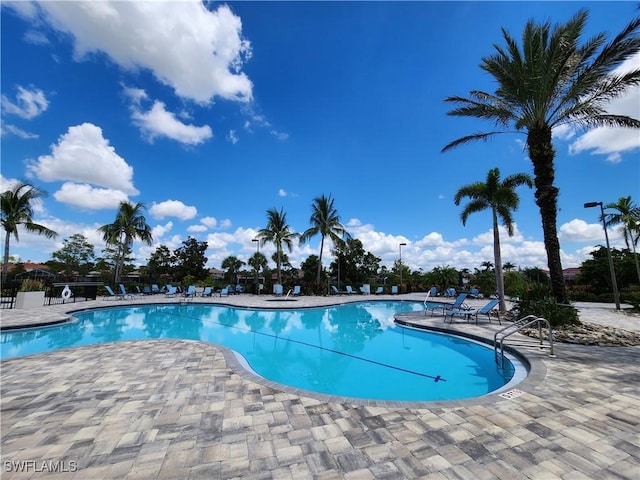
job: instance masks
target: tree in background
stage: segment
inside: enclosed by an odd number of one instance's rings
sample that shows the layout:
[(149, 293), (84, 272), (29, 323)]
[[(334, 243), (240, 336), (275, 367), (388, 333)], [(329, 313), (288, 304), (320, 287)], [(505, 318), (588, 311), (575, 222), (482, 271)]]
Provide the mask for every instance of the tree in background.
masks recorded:
[(301, 244), (307, 242), (313, 237), (319, 234), (321, 235), (321, 240), (318, 267), (317, 265), (316, 283), (320, 283), (320, 276), (322, 268), (322, 259), (324, 244), (327, 237), (332, 241), (334, 245), (339, 245), (343, 243), (345, 239), (351, 238), (346, 229), (340, 222), (340, 218), (334, 205), (334, 199), (330, 196), (323, 195), (314, 199), (312, 205), (313, 212), (310, 218), (311, 227), (304, 232), (299, 238)]
[(574, 125), (578, 127), (615, 127), (640, 128), (640, 120), (624, 115), (611, 114), (606, 111), (611, 101), (640, 83), (640, 68), (636, 66), (632, 71), (624, 72), (617, 69), (640, 50), (640, 18), (635, 18), (606, 46), (606, 34), (598, 34), (580, 44), (588, 16), (587, 10), (581, 10), (566, 23), (551, 27), (549, 22), (539, 24), (530, 19), (522, 33), (522, 46), (503, 28), (502, 33), (507, 47), (495, 46), (496, 54), (482, 59), (481, 68), (495, 79), (497, 87), (494, 93), (472, 90), (469, 98), (454, 96), (444, 100), (461, 106), (448, 112), (449, 115), (480, 118), (491, 122), (501, 130), (477, 133), (454, 140), (443, 148), (443, 152), (472, 141), (485, 140), (494, 135), (513, 131), (526, 132), (526, 145), (535, 176), (535, 198), (541, 215), (544, 241), (553, 295), (558, 303), (567, 303), (567, 297), (560, 255), (560, 246), (557, 233), (557, 205), (558, 189), (554, 184), (555, 171), (554, 164), (555, 152), (552, 139), (553, 128), (563, 125)]
[(147, 262), (146, 270), (152, 283), (154, 279), (160, 278), (163, 276), (171, 277), (176, 262), (176, 258), (166, 245), (159, 245), (156, 249), (150, 256)]
[(60, 266), (52, 268), (54, 272), (64, 271), (67, 277), (71, 277), (75, 271), (81, 276), (85, 276), (92, 270), (95, 259), (95, 253), (94, 246), (88, 242), (86, 237), (81, 234), (75, 234), (63, 241), (63, 248), (52, 253), (53, 262)]
[(245, 263), (234, 256), (229, 256), (224, 259), (221, 264), (221, 268), (226, 270), (225, 278), (235, 286), (237, 283), (237, 275), (240, 270)]
[(300, 236), (292, 231), (286, 220), (286, 214), (282, 208), (279, 212), (274, 208), (267, 211), (267, 226), (259, 231), (257, 236), (262, 247), (267, 243), (273, 243), (276, 249), (276, 259), (278, 283), (282, 284), (282, 274), (281, 270), (283, 255), (283, 246), (286, 246), (290, 253), (293, 248), (293, 240)]
[(640, 283), (640, 265), (638, 261), (638, 257), (636, 251), (636, 246), (640, 237), (640, 208), (632, 200), (630, 195), (626, 197), (622, 197), (615, 203), (609, 203), (602, 208), (607, 209), (611, 209), (616, 211), (616, 213), (605, 213), (604, 221), (606, 226), (621, 226), (623, 236), (627, 249), (632, 249), (639, 283)]
[(6, 276), (8, 269), (10, 246), (10, 238), (12, 234), (17, 242), (19, 240), (18, 227), (22, 226), (27, 232), (34, 233), (45, 236), (47, 238), (55, 238), (58, 234), (50, 229), (33, 221), (34, 212), (32, 203), (38, 199), (46, 197), (47, 193), (29, 184), (19, 182), (9, 189), (3, 192), (0, 196), (1, 222), (2, 227), (5, 231), (5, 240), (2, 270), (3, 276)]
[(114, 282), (119, 283), (120, 282), (125, 260), (131, 253), (133, 243), (137, 238), (148, 245), (152, 245), (152, 237), (151, 228), (147, 223), (143, 211), (146, 207), (141, 203), (134, 204), (124, 201), (120, 203), (118, 212), (115, 221), (111, 224), (107, 224), (102, 226), (98, 229), (107, 245), (113, 247), (115, 265)]
[(498, 221), (501, 220), (510, 237), (514, 234), (512, 211), (517, 210), (520, 200), (515, 190), (518, 186), (525, 185), (531, 188), (534, 182), (528, 174), (517, 174), (511, 175), (501, 181), (499, 168), (493, 168), (488, 173), (485, 182), (478, 182), (461, 187), (454, 196), (454, 203), (458, 206), (463, 198), (471, 199), (466, 205), (461, 214), (462, 225), (466, 225), (469, 215), (488, 209), (491, 211), (492, 219), (496, 284), (499, 302), (499, 309), (501, 313), (506, 313), (506, 306), (504, 298), (504, 276), (501, 255), (499, 228)]
[(208, 259), (205, 255), (208, 245), (206, 241), (199, 242), (193, 237), (188, 237), (188, 239), (182, 242), (182, 246), (173, 251), (173, 255), (175, 259), (175, 263), (179, 278), (190, 276), (198, 280), (204, 279), (207, 275), (205, 268)]
[(431, 272), (427, 275), (429, 280), (433, 285), (437, 286), (440, 292), (444, 292), (446, 288), (452, 285), (456, 285), (458, 281), (458, 271), (454, 268), (448, 266), (437, 266), (433, 268)]
[(268, 265), (268, 261), (265, 255), (259, 252), (255, 252), (248, 260), (248, 265), (253, 268), (255, 273), (256, 293), (258, 293), (257, 287), (258, 283), (258, 279), (260, 271), (266, 269)]

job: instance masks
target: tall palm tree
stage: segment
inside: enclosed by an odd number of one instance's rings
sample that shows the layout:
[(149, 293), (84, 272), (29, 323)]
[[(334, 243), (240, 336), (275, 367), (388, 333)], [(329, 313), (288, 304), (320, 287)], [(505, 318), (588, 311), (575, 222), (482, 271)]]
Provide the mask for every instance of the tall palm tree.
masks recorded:
[(240, 270), (245, 263), (245, 262), (241, 260), (234, 256), (229, 256), (224, 259), (221, 264), (221, 268), (226, 269), (227, 271), (227, 277), (232, 284), (237, 284), (237, 275)]
[(640, 266), (636, 252), (636, 245), (640, 236), (640, 208), (633, 203), (631, 196), (619, 198), (618, 203), (609, 203), (602, 208), (615, 210), (618, 212), (605, 214), (604, 222), (606, 226), (612, 226), (621, 225), (623, 236), (627, 249), (632, 249), (634, 258), (639, 281), (640, 283)]
[(567, 299), (560, 256), (560, 246), (557, 234), (557, 205), (558, 189), (554, 184), (554, 164), (555, 152), (552, 140), (552, 129), (569, 123), (581, 128), (602, 126), (640, 128), (640, 120), (623, 115), (611, 114), (605, 110), (609, 102), (640, 82), (640, 68), (626, 73), (614, 72), (617, 67), (637, 53), (640, 48), (640, 18), (635, 19), (606, 46), (606, 34), (598, 34), (579, 45), (588, 15), (587, 10), (581, 10), (566, 23), (552, 27), (548, 22), (538, 24), (530, 19), (523, 32), (521, 47), (505, 29), (501, 30), (507, 47), (495, 46), (496, 54), (482, 59), (481, 68), (491, 75), (498, 84), (494, 94), (472, 89), (469, 98), (456, 96), (448, 97), (444, 101), (460, 105), (447, 113), (454, 116), (474, 117), (491, 121), (500, 131), (481, 132), (454, 140), (443, 148), (443, 152), (468, 142), (483, 140), (512, 128), (527, 135), (526, 143), (535, 176), (535, 197), (541, 215), (544, 239), (552, 289), (557, 302), (565, 303)]
[(143, 212), (145, 205), (141, 203), (133, 204), (124, 200), (120, 204), (114, 223), (101, 226), (98, 230), (103, 235), (103, 239), (106, 243), (115, 247), (116, 251), (116, 261), (114, 277), (115, 284), (120, 282), (125, 258), (131, 251), (134, 240), (138, 239), (148, 245), (152, 244), (152, 237), (151, 228), (147, 223)]
[(287, 223), (286, 218), (286, 214), (281, 207), (280, 212), (274, 208), (267, 211), (267, 218), (268, 220), (266, 228), (259, 230), (257, 236), (262, 247), (269, 242), (273, 243), (276, 248), (276, 261), (277, 267), (278, 283), (282, 283), (281, 269), (283, 254), (283, 245), (285, 245), (291, 253), (293, 246), (293, 240), (300, 235), (292, 232), (290, 227)]
[(322, 269), (322, 258), (325, 239), (328, 236), (334, 244), (339, 245), (343, 243), (345, 238), (350, 238), (350, 236), (340, 221), (340, 218), (334, 205), (334, 200), (330, 194), (327, 198), (324, 194), (314, 199), (312, 205), (313, 212), (310, 217), (310, 221), (311, 227), (302, 233), (299, 239), (301, 244), (306, 242), (319, 233), (321, 236), (321, 242), (316, 280), (316, 284), (320, 282), (320, 277)]
[(15, 241), (19, 241), (18, 227), (22, 225), (26, 231), (45, 236), (47, 238), (55, 238), (58, 233), (42, 225), (33, 222), (33, 209), (31, 202), (36, 199), (46, 197), (47, 193), (27, 183), (18, 182), (11, 188), (3, 192), (0, 196), (1, 220), (2, 227), (5, 231), (5, 240), (3, 262), (2, 270), (3, 276), (7, 274), (8, 270), (10, 242), (11, 235), (15, 236)]
[(518, 174), (510, 175), (501, 182), (500, 177), (500, 172), (498, 168), (493, 168), (487, 173), (486, 182), (478, 182), (464, 186), (457, 191), (454, 198), (455, 205), (459, 205), (462, 199), (466, 197), (470, 199), (469, 203), (465, 206), (461, 214), (461, 222), (465, 225), (470, 214), (485, 210), (490, 208), (492, 215), (496, 287), (498, 295), (500, 312), (507, 312), (504, 300), (504, 277), (501, 257), (498, 219), (501, 219), (510, 237), (513, 235), (513, 222), (512, 211), (518, 210), (519, 198), (514, 189), (522, 184), (533, 188), (533, 180), (528, 174)]

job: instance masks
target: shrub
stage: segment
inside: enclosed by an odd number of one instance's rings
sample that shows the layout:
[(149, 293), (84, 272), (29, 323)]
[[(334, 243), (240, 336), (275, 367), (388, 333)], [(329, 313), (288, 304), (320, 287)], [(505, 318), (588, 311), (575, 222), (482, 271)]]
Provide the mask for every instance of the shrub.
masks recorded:
[(521, 291), (519, 296), (520, 298), (515, 307), (518, 313), (519, 318), (532, 315), (546, 319), (550, 323), (551, 327), (555, 328), (567, 325), (577, 325), (581, 323), (579, 319), (577, 310), (571, 305), (558, 304), (555, 299), (550, 288), (546, 285), (542, 284), (530, 284)]
[(44, 284), (42, 281), (30, 279), (25, 279), (20, 286), (19, 291), (24, 292), (44, 291)]

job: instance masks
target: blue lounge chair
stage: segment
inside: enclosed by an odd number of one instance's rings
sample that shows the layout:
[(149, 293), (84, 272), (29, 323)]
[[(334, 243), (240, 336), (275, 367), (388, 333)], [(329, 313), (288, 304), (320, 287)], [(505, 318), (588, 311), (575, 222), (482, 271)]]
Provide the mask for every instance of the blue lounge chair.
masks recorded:
[(435, 297), (439, 295), (439, 293), (437, 287), (433, 286), (432, 286), (429, 292), (431, 297)]
[(391, 294), (396, 294), (400, 293), (398, 291), (398, 286), (395, 285), (391, 287)]
[(165, 294), (165, 297), (170, 297), (175, 296), (178, 292), (177, 287), (175, 287), (169, 284), (168, 286), (167, 284), (167, 290)]
[(278, 296), (282, 296), (283, 294), (283, 286), (280, 284), (274, 284), (273, 289), (274, 295)]
[(111, 297), (117, 300), (120, 299), (120, 300), (124, 299), (124, 297), (122, 294), (116, 293), (115, 293), (110, 286), (106, 285), (105, 284), (105, 289), (109, 295), (109, 297)]
[(455, 288), (451, 287), (450, 287), (445, 290), (445, 296), (448, 297), (455, 297), (457, 293)]
[(469, 292), (469, 297), (472, 298), (478, 298), (478, 297), (480, 293), (478, 288), (474, 287), (472, 287)]
[(454, 311), (471, 310), (463, 303), (467, 296), (467, 293), (463, 293), (458, 294), (455, 300), (452, 304), (442, 304), (442, 308), (445, 322), (448, 315), (450, 311)]
[(161, 293), (161, 292), (157, 284), (153, 284), (151, 287), (151, 293), (153, 294), (157, 294)]
[[(492, 299), (483, 306), (479, 308), (473, 309), (466, 308), (452, 309), (446, 312), (446, 316), (450, 316), (453, 322), (453, 315), (459, 315), (464, 317), (468, 321), (473, 317), (475, 317), (475, 323), (478, 324), (478, 315), (486, 315), (491, 323), (491, 317), (493, 309), (499, 304), (499, 300), (495, 299)], [(496, 316), (501, 326), (501, 322), (499, 316), (500, 315), (496, 315)]]
[(382, 286), (378, 286), (375, 292), (376, 295), (381, 294), (385, 293), (384, 292), (384, 288)]
[(212, 297), (213, 294), (211, 286), (206, 286), (202, 292), (201, 295), (203, 297)]
[(194, 298), (196, 294), (196, 289), (194, 285), (190, 285), (187, 289), (187, 291), (182, 294), (186, 297)]
[(355, 293), (351, 286), (349, 285), (347, 285), (346, 288), (346, 293), (350, 295)]
[(299, 285), (295, 285), (292, 291), (292, 295), (295, 296), (299, 296), (301, 292), (301, 287)]
[(333, 294), (337, 295), (341, 295), (343, 293), (341, 292), (340, 292), (336, 286), (332, 285), (331, 288)]
[(242, 285), (238, 284), (237, 284), (235, 288), (235, 293), (244, 293), (244, 287)]
[(229, 295), (229, 288), (227, 287), (225, 287), (221, 289), (220, 293), (220, 297), (227, 296)]
[(130, 293), (127, 292), (123, 284), (119, 284), (120, 291), (123, 296), (123, 299), (128, 298), (133, 299), (134, 297), (134, 295)]

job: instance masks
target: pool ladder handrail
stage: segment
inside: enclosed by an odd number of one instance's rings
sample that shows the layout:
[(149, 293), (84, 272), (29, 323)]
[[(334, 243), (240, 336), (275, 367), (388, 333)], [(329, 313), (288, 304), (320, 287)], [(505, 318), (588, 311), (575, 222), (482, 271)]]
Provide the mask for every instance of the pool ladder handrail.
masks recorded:
[(292, 293), (292, 289), (289, 289), (284, 299), (285, 301), (288, 300), (289, 295)]
[[(515, 321), (511, 324), (497, 331), (494, 335), (494, 354), (495, 362), (500, 364), (501, 367), (504, 362), (504, 345), (506, 338), (533, 324), (537, 324), (540, 342), (539, 348), (547, 348), (543, 345), (542, 324), (544, 323), (548, 329), (549, 355), (554, 358), (553, 334), (550, 324), (546, 319), (532, 315), (528, 315)], [(500, 360), (498, 363), (498, 348), (500, 351)]]

